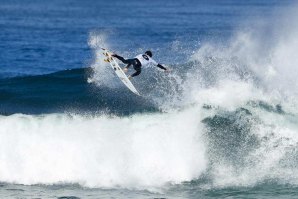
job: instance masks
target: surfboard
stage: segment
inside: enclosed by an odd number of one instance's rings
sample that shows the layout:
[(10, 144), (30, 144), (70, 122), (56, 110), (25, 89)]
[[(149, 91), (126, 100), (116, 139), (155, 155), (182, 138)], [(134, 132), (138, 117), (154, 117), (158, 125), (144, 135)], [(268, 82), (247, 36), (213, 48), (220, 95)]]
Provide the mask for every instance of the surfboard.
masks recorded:
[(106, 58), (105, 61), (108, 62), (113, 69), (116, 74), (126, 87), (135, 94), (140, 96), (139, 92), (137, 90), (128, 78), (115, 59), (111, 56), (113, 54), (106, 49), (104, 48), (100, 48), (103, 50), (103, 54)]

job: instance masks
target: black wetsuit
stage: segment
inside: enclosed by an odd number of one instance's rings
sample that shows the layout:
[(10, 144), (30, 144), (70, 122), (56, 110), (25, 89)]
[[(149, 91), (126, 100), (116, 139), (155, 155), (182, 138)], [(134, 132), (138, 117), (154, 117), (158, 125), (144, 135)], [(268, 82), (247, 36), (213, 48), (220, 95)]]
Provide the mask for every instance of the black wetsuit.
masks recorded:
[[(133, 68), (137, 71), (130, 76), (133, 77), (138, 76), (141, 72), (142, 63), (141, 62), (138, 58), (128, 59), (124, 59), (124, 58), (120, 56), (115, 54), (115, 55), (112, 56), (115, 57), (121, 61), (125, 64), (127, 64), (128, 65), (124, 68), (129, 68), (132, 64), (133, 66)], [(158, 67), (164, 70), (168, 70), (160, 64), (157, 64), (153, 59), (148, 57), (147, 55), (142, 55), (140, 59), (144, 58), (144, 59), (148, 60), (150, 59), (151, 61), (151, 63), (153, 63)]]
[(118, 55), (112, 55), (117, 58), (125, 64), (127, 64), (126, 68), (129, 68), (132, 64), (133, 66), (133, 68), (137, 71), (130, 76), (133, 77), (139, 75), (141, 72), (141, 65), (140, 61), (136, 58), (132, 59), (125, 59), (122, 57)]

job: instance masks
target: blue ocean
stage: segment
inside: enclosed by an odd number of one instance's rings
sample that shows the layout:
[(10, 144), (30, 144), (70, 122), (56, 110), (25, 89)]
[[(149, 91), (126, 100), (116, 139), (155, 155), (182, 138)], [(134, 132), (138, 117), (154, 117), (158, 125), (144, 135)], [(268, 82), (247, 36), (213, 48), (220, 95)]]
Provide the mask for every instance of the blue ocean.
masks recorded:
[[(0, 0), (0, 198), (95, 199), (101, 198), (166, 199), (209, 199), (214, 198), (279, 199), (298, 198), (298, 10), (298, 2), (289, 0), (114, 0), (107, 1), (98, 0)], [(132, 82), (142, 96), (135, 95), (122, 83), (108, 63), (104, 62), (101, 46), (126, 58), (132, 58), (148, 50), (152, 51), (154, 60), (169, 68), (171, 72), (165, 72), (155, 66), (144, 68), (139, 76), (133, 78)], [(131, 67), (128, 74), (135, 72)]]

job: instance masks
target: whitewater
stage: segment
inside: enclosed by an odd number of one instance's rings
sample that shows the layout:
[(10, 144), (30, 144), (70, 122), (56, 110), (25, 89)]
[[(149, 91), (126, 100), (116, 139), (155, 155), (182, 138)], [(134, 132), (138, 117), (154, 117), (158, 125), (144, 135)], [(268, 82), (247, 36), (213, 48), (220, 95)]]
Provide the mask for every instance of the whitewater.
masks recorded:
[[(72, 69), (47, 75), (8, 78), (0, 81), (0, 88), (4, 90), (11, 86), (17, 88), (15, 92), (8, 92), (0, 98), (2, 106), (13, 107), (9, 101), (17, 100), (19, 106), (46, 107), (47, 111), (42, 110), (34, 114), (23, 107), (19, 113), (8, 107), (0, 117), (0, 186), (12, 187), (16, 190), (34, 189), (56, 194), (56, 186), (66, 190), (64, 195), (84, 198), (91, 194), (95, 198), (99, 195), (106, 199), (113, 195), (122, 199), (128, 196), (134, 198), (194, 198), (198, 197), (207, 198), (226, 197), (225, 192), (230, 190), (244, 194), (256, 194), (256, 198), (261, 197), (275, 197), (266, 193), (279, 189), (285, 192), (285, 196), (294, 197), (298, 186), (297, 154), (298, 140), (298, 86), (297, 79), (298, 49), (297, 7), (292, 7), (275, 19), (275, 24), (261, 19), (252, 26), (248, 24), (246, 29), (236, 30), (230, 38), (224, 41), (210, 40), (203, 41), (198, 48), (180, 48), (178, 41), (173, 42), (172, 48), (166, 54), (188, 54), (186, 61), (170, 63), (171, 73), (165, 74), (155, 68), (144, 69), (140, 77), (133, 80), (143, 97), (130, 93), (114, 75), (101, 54), (100, 47), (113, 48), (128, 57), (146, 50), (140, 47), (132, 52), (118, 50), (116, 46), (110, 42), (111, 32), (91, 31), (87, 43), (93, 54), (87, 70)], [(45, 93), (44, 89), (49, 81), (54, 85)], [(18, 93), (20, 89), (31, 90), (30, 94)], [(35, 95), (37, 102), (25, 101)], [(45, 194), (43, 198), (51, 198), (56, 196)], [(30, 83), (27, 88), (24, 83)], [(51, 104), (55, 104), (55, 110)]]

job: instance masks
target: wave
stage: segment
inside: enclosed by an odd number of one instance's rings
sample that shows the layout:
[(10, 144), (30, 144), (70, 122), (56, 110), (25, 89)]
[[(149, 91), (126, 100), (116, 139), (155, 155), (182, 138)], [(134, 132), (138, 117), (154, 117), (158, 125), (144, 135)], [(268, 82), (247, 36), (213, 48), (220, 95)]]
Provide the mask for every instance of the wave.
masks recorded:
[(279, 105), (274, 106), (261, 101), (244, 101), (237, 109), (228, 109), (224, 107), (204, 104), (196, 105), (176, 112), (166, 113), (149, 113), (135, 114), (128, 117), (123, 117), (107, 115), (95, 116), (85, 116), (74, 114), (63, 114), (27, 115), (17, 114), (0, 117), (1, 128), (0, 151), (1, 162), (0, 167), (0, 181), (8, 183), (14, 183), (30, 185), (35, 184), (47, 184), (76, 183), (88, 187), (115, 188), (120, 187), (138, 189), (163, 186), (169, 183), (174, 184), (180, 184), (186, 182), (195, 182), (199, 187), (213, 186), (217, 187), (228, 186), (252, 186), (269, 180), (281, 183), (297, 184), (296, 170), (298, 116), (287, 112)]
[[(178, 182), (185, 180), (191, 180), (194, 175), (198, 177), (205, 164), (204, 152), (197, 133), (197, 118), (193, 116), (193, 112), (187, 112), (176, 114), (147, 114), (135, 115), (128, 118), (110, 117), (106, 116), (96, 117), (84, 117), (76, 115), (54, 115), (36, 116), (18, 115), (0, 117), (1, 129), (1, 163), (0, 167), (1, 175), (1, 181), (26, 184), (78, 183), (86, 186), (97, 187), (114, 187), (118, 186), (131, 187), (161, 185), (169, 181)], [(189, 118), (186, 123), (182, 118)]]
[(0, 112), (3, 115), (8, 115), (16, 113), (33, 114), (55, 113), (72, 112), (90, 114), (102, 112), (120, 115), (126, 115), (138, 112), (153, 112), (158, 110), (152, 103), (137, 97), (132, 94), (122, 85), (117, 88), (111, 89), (105, 86), (97, 87), (93, 84), (87, 82), (88, 77), (92, 71), (89, 67), (84, 69), (75, 69), (63, 71), (45, 75), (18, 77), (0, 79), (0, 105), (1, 103)]
[(296, 28), (288, 28), (285, 34), (271, 36), (253, 32), (239, 32), (224, 45), (210, 42), (201, 46), (186, 63), (173, 65), (173, 73), (165, 74), (155, 70), (144, 70), (142, 76), (133, 80), (143, 96), (139, 97), (128, 91), (113, 75), (102, 61), (96, 42), (97, 36), (91, 35), (90, 44), (94, 51), (94, 63), (88, 68), (63, 71), (47, 75), (0, 79), (1, 96), (1, 112), (13, 115), (0, 116), (0, 181), (11, 183), (32, 184), (44, 184), (77, 183), (86, 187), (125, 188), (139, 189), (151, 187), (163, 187), (169, 184), (183, 185), (189, 183), (199, 188), (245, 186), (253, 186), (266, 182), (273, 182), (277, 184), (298, 184), (297, 167), (298, 120), (297, 103), (297, 71), (294, 70), (297, 62)]
[[(14, 114), (7, 116), (0, 116), (0, 147), (0, 181), (4, 182), (30, 185), (35, 184), (46, 184), (77, 183), (83, 186), (91, 187), (144, 189), (160, 187), (171, 184), (195, 183), (198, 188), (232, 186), (251, 186), (268, 181), (283, 183), (297, 184), (296, 168), (298, 117), (295, 106), (282, 98), (277, 98), (271, 93), (266, 92), (249, 79), (241, 78), (218, 79), (215, 75), (221, 76), (219, 71), (212, 76), (215, 81), (209, 84), (196, 84), (196, 78), (188, 78), (180, 82), (177, 92), (164, 92), (165, 97), (179, 93), (179, 100), (164, 101), (163, 105), (170, 104), (167, 112), (144, 110), (145, 105), (141, 103), (134, 112), (127, 115), (113, 103), (103, 105), (104, 109), (109, 106), (120, 114), (111, 114), (104, 112), (91, 114), (71, 113), (45, 113), (37, 115)], [(86, 87), (94, 87), (96, 92), (103, 92), (104, 85), (86, 83), (90, 69), (80, 69), (60, 72), (44, 76), (24, 77), (1, 80), (2, 88), (11, 85), (15, 91), (35, 90), (45, 99), (53, 95), (58, 98), (65, 97), (70, 101), (75, 97), (84, 95)], [(121, 99), (121, 105), (126, 95), (115, 95), (116, 88), (107, 88), (107, 96), (111, 96), (110, 100)], [(137, 96), (126, 92), (128, 102), (133, 100), (132, 96), (139, 100)], [(195, 70), (196, 61), (189, 65), (189, 71)], [(201, 82), (210, 82), (210, 77), (205, 77)], [(148, 103), (152, 96), (148, 95), (144, 102)], [(196, 73), (185, 73), (185, 77), (191, 75)], [(67, 94), (58, 94), (67, 90)], [(161, 82), (165, 77), (159, 76)], [(43, 88), (48, 92), (42, 94)]]

